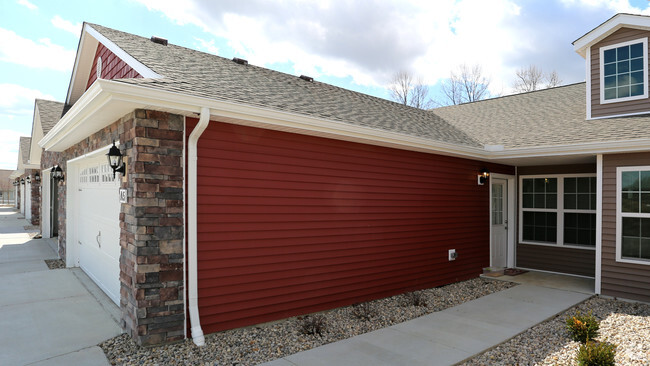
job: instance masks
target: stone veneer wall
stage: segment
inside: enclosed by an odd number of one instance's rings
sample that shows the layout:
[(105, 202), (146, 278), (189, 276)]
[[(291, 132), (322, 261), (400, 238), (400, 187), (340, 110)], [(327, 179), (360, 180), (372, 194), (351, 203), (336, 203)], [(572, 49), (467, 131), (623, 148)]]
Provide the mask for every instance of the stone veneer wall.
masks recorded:
[[(111, 144), (113, 140), (119, 141), (127, 166), (126, 179), (122, 179), (121, 188), (127, 188), (128, 202), (122, 204), (120, 216), (120, 265), (122, 326), (140, 345), (151, 345), (177, 341), (184, 338), (185, 322), (183, 268), (183, 241), (184, 237), (183, 214), (184, 202), (183, 179), (184, 117), (163, 112), (144, 110), (135, 110), (109, 126), (97, 132), (61, 153), (45, 152), (42, 157), (42, 167), (48, 168), (57, 164), (67, 173), (66, 161)], [(66, 178), (59, 185), (59, 255), (64, 259), (66, 252)]]
[(35, 178), (34, 178), (36, 173), (40, 173), (38, 169), (30, 169), (26, 171), (26, 175), (31, 175), (31, 216), (31, 225), (40, 225), (40, 207), (41, 199), (40, 200), (41, 191), (40, 193), (41, 181), (37, 182)]
[[(55, 165), (59, 165), (64, 172), (64, 179), (55, 183), (57, 191), (56, 194), (58, 201), (58, 254), (60, 259), (65, 259), (66, 254), (65, 247), (66, 249), (65, 234), (66, 230), (65, 225), (65, 217), (66, 195), (65, 182), (67, 169), (66, 168), (66, 162), (70, 157), (65, 158), (65, 153), (52, 152), (43, 150), (41, 158), (41, 170), (51, 169)], [(41, 223), (41, 233), (42, 231), (42, 221)]]

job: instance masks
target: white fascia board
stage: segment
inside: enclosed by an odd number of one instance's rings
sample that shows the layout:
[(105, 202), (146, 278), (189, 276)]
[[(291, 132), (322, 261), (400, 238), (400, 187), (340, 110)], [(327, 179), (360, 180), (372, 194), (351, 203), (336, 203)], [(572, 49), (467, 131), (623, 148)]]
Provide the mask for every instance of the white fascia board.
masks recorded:
[(617, 14), (591, 31), (580, 38), (573, 42), (574, 47), (574, 51), (581, 55), (582, 57), (586, 57), (588, 47), (596, 43), (623, 27), (626, 27), (645, 30), (650, 30), (650, 17), (630, 14)]
[[(63, 151), (63, 149), (53, 149), (54, 145), (58, 143), (65, 138), (69, 138), (79, 130), (77, 128), (85, 121), (92, 111), (96, 109), (98, 104), (102, 104), (102, 96), (105, 100), (107, 95), (102, 95), (99, 83), (94, 83), (42, 139), (37, 143), (46, 150), (57, 151)], [(93, 122), (89, 120), (86, 127), (94, 128), (96, 126), (90, 126)], [(79, 136), (80, 140), (88, 136)], [(100, 129), (104, 126), (95, 129), (95, 131)]]
[(85, 24), (85, 31), (100, 42), (119, 58), (125, 62), (136, 71), (144, 78), (161, 78), (162, 76), (156, 73), (126, 52), (119, 47), (113, 42), (101, 34), (89, 25)]
[(61, 151), (86, 137), (83, 131), (96, 131), (107, 126), (123, 116), (119, 115), (98, 119), (95, 114), (98, 110), (111, 104), (125, 103), (132, 110), (137, 108), (165, 110), (180, 114), (198, 116), (202, 107), (210, 108), (212, 117), (226, 122), (333, 138), (418, 151), (463, 157), (484, 161), (574, 155), (592, 155), (650, 150), (650, 139), (640, 139), (606, 142), (593, 142), (537, 147), (494, 149), (488, 149), (451, 144), (413, 136), (293, 113), (274, 110), (258, 106), (253, 106), (227, 101), (221, 101), (161, 90), (109, 80), (98, 80), (38, 144), (47, 150)]

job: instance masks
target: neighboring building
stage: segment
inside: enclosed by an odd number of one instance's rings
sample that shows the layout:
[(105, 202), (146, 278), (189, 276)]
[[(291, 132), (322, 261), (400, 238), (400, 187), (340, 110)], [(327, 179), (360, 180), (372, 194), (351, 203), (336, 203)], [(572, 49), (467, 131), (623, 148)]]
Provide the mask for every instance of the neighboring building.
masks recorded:
[[(62, 119), (37, 143), (45, 150), (40, 159), (41, 169), (60, 165), (65, 176), (58, 186), (59, 253), (69, 266), (80, 266), (122, 308), (122, 326), (141, 344), (165, 343), (190, 336), (200, 345), (203, 333), (255, 324), (475, 277), (487, 266), (521, 267), (596, 278), (596, 293), (650, 302), (650, 196), (650, 116), (647, 39), (650, 34), (650, 17), (619, 14), (575, 41), (575, 51), (586, 57), (587, 83), (425, 111), (324, 84), (305, 76), (297, 77), (169, 44), (158, 37), (149, 39), (88, 23), (84, 25)], [(125, 172), (116, 178), (105, 156), (114, 143), (124, 156)]]
[(0, 170), (0, 205), (15, 205), (15, 188), (14, 179), (10, 178), (13, 172), (12, 170)]

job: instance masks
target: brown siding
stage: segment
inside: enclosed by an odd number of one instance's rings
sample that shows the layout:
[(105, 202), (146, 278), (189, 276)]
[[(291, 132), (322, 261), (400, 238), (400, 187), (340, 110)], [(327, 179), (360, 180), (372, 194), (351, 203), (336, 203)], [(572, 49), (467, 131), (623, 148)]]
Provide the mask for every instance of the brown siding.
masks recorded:
[(620, 166), (637, 166), (650, 165), (650, 153), (635, 153), (633, 154), (625, 154), (605, 155), (603, 159), (603, 201), (602, 264), (601, 291), (603, 295), (615, 296), (623, 298), (650, 302), (650, 265), (622, 263), (616, 261), (616, 168)]
[(649, 99), (640, 99), (632, 101), (604, 104), (600, 105), (600, 48), (606, 46), (628, 41), (650, 37), (650, 32), (636, 29), (622, 28), (612, 34), (603, 40), (591, 47), (591, 54), (589, 55), (591, 64), (591, 105), (592, 117), (598, 117), (645, 112), (650, 111)]
[(595, 275), (595, 250), (591, 249), (581, 249), (561, 247), (557, 247), (545, 245), (525, 244), (519, 243), (517, 247), (517, 267), (542, 270), (547, 271), (594, 277)]
[(551, 174), (571, 174), (596, 173), (596, 165), (594, 161), (594, 164), (586, 164), (564, 165), (538, 166), (518, 167), (517, 171), (518, 175), (528, 175)]

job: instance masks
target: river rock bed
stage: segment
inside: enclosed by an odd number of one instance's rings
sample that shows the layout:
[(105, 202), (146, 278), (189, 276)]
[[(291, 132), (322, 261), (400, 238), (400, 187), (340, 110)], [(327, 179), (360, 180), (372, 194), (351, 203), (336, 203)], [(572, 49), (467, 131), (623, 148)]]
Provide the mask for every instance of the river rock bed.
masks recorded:
[(617, 348), (615, 360), (617, 365), (650, 365), (650, 304), (624, 302), (619, 300), (594, 297), (592, 298), (557, 316), (528, 330), (506, 342), (477, 356), (470, 360), (461, 364), (462, 366), (493, 365), (554, 365), (573, 366), (578, 364), (575, 359), (581, 343), (571, 341), (565, 330), (565, 320), (579, 311), (582, 315), (590, 313), (600, 321), (600, 335), (595, 340), (616, 344)]
[[(292, 318), (269, 324), (253, 327), (236, 329), (207, 335), (205, 347), (196, 347), (189, 338), (177, 344), (147, 348), (138, 346), (130, 337), (124, 334), (99, 344), (112, 365), (256, 365), (292, 354), (413, 319), (431, 313), (443, 310), (516, 285), (509, 282), (477, 278), (449, 285), (386, 298), (352, 306), (343, 307), (311, 316)], [(324, 328), (321, 334), (307, 335), (302, 333), (301, 329), (306, 322), (320, 316), (324, 318)]]

